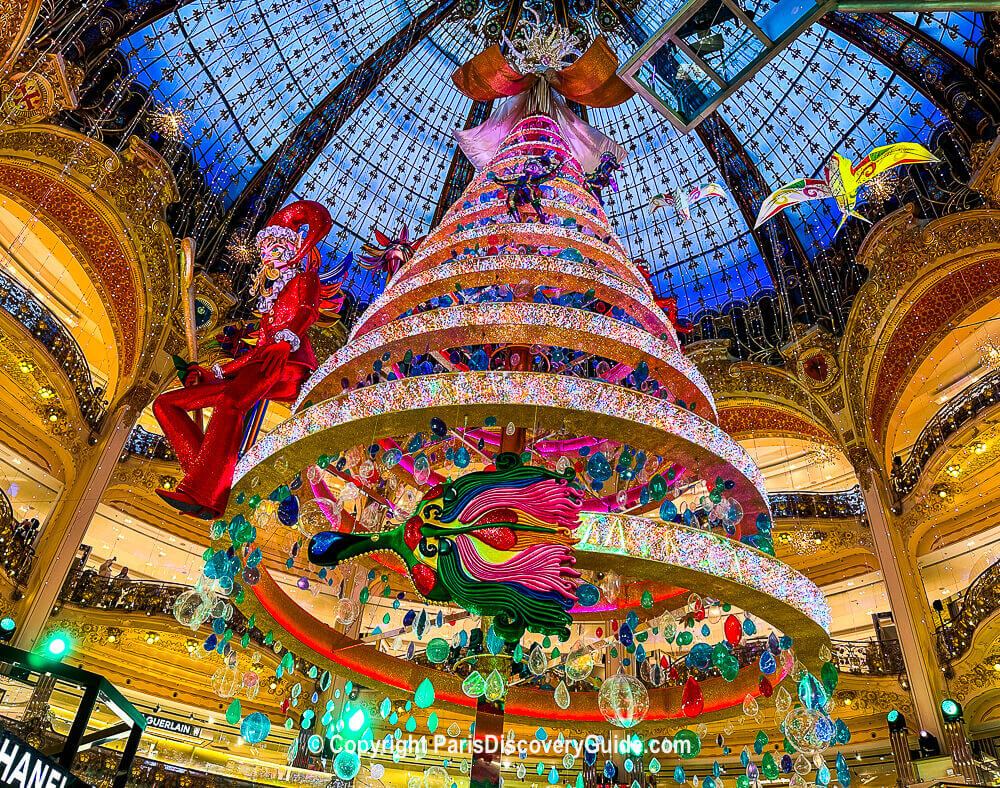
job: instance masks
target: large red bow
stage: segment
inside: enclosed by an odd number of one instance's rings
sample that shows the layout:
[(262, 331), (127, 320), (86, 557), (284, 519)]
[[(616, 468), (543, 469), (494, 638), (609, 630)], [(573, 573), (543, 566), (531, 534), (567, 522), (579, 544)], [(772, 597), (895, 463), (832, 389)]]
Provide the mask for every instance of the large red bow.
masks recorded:
[[(553, 88), (567, 99), (591, 107), (612, 107), (622, 103), (633, 95), (633, 91), (617, 76), (618, 62), (604, 38), (599, 36), (579, 59), (567, 67), (547, 76)], [(453, 73), (452, 80), (463, 94), (476, 101), (486, 101), (517, 95), (531, 88), (543, 76), (536, 73), (521, 75), (508, 64), (499, 45), (493, 45), (471, 59)]]

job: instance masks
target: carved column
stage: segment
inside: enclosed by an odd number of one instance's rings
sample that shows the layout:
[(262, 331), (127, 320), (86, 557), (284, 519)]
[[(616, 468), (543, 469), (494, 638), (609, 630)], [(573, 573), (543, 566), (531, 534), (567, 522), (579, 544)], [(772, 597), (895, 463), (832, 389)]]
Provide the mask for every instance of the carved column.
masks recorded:
[(945, 746), (942, 721), (939, 712), (939, 703), (946, 695), (934, 645), (934, 625), (923, 584), (914, 558), (910, 554), (889, 510), (890, 495), (878, 470), (869, 462), (859, 467), (855, 464), (871, 528), (876, 556), (880, 566), (910, 685), (910, 693), (920, 727), (934, 735)]

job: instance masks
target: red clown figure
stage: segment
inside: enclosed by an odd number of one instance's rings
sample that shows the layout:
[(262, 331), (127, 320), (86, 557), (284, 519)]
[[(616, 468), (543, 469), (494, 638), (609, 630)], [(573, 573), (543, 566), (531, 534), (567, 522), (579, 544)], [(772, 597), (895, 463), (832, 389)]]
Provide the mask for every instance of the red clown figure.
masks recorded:
[[(321, 284), (318, 272), (320, 257), (316, 247), (333, 226), (329, 212), (315, 201), (298, 201), (278, 211), (255, 239), (261, 255), (261, 270), (254, 287), (261, 319), (255, 348), (231, 361), (208, 369), (196, 366), (189, 367), (183, 381), (184, 387), (163, 393), (154, 403), (154, 412), (186, 475), (175, 490), (156, 490), (162, 499), (182, 512), (205, 519), (219, 518), (226, 507), (243, 432), (243, 417), (259, 400), (294, 401), (304, 382), (318, 364), (306, 332), (320, 315)], [(211, 407), (211, 420), (204, 431), (189, 413)], [(307, 225), (308, 231), (303, 238), (299, 231)]]

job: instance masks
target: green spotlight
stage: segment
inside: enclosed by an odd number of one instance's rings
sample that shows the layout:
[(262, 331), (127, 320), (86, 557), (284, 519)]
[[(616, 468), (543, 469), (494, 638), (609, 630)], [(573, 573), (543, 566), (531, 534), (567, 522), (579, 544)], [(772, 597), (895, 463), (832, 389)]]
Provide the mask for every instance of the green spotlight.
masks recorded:
[(905, 730), (906, 726), (905, 718), (900, 713), (898, 710), (894, 709), (887, 714), (887, 721), (890, 732), (899, 732)]
[(962, 719), (963, 713), (961, 705), (956, 701), (947, 697), (941, 703), (941, 708), (942, 714), (946, 722), (955, 722)]
[(0, 642), (6, 642), (10, 641), (16, 631), (17, 626), (15, 620), (9, 617), (0, 618)]
[(71, 642), (68, 636), (63, 633), (55, 633), (44, 641), (42, 651), (44, 656), (56, 660), (60, 660), (67, 654), (71, 647)]

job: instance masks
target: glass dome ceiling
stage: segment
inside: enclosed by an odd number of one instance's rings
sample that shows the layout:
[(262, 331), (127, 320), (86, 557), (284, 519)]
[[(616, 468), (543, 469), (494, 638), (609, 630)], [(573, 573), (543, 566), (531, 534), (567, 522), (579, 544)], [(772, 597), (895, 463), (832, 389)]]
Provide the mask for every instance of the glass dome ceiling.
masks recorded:
[[(430, 5), (423, 0), (365, 0), (349, 3), (326, 0), (195, 0), (129, 38), (122, 47), (138, 78), (164, 104), (185, 111), (191, 122), (190, 144), (214, 188), (228, 204), (313, 107), (381, 45)], [(395, 232), (405, 223), (418, 232), (427, 231), (457, 146), (451, 132), (464, 127), (473, 103), (451, 86), (452, 71), (487, 45), (482, 26), (502, 16), (506, 3), (489, 0), (469, 18), (449, 18), (417, 44), (348, 120), (295, 188), (295, 198), (314, 198), (329, 206), (336, 225), (328, 240), (338, 256), (354, 251), (378, 229)], [(925, 142), (945, 117), (919, 91), (872, 56), (817, 23), (767, 65), (718, 110), (772, 189), (802, 175), (815, 177), (833, 150), (856, 160), (877, 145), (906, 140)], [(590, 110), (589, 121), (619, 141), (629, 153), (618, 179), (618, 194), (605, 193), (609, 214), (631, 255), (647, 260), (662, 295), (677, 295), (681, 314), (692, 315), (775, 287), (760, 251), (733, 197), (696, 204), (690, 221), (679, 224), (672, 212), (648, 210), (650, 196), (673, 188), (724, 179), (697, 133), (682, 134), (637, 95), (617, 108)], [(982, 34), (981, 18), (972, 12), (898, 15), (970, 63)], [(807, 203), (786, 212), (809, 253), (829, 242), (840, 218), (835, 205), (828, 201)], [(364, 302), (382, 287), (366, 270), (353, 269), (347, 287)], [(599, 34), (592, 1), (580, 0), (581, 20), (591, 37)], [(633, 50), (620, 32), (603, 33), (622, 59)], [(552, 6), (538, 0), (530, 5), (547, 16)]]

